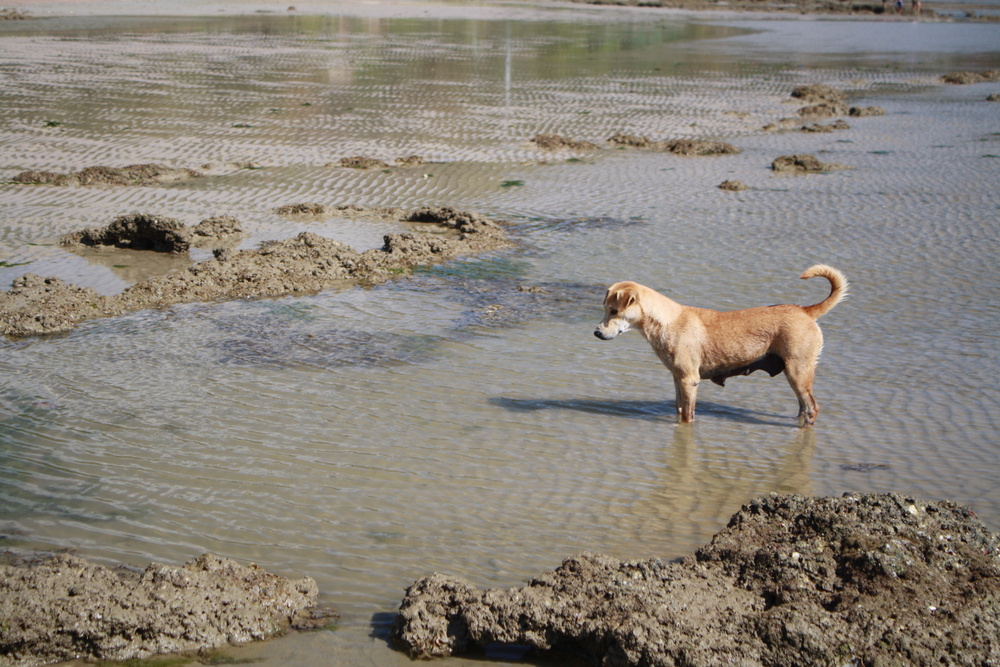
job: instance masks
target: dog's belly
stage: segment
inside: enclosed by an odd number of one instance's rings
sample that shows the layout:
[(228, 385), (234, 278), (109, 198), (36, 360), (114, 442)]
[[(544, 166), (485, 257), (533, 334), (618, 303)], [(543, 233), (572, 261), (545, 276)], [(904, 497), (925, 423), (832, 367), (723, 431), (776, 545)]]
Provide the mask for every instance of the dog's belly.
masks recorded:
[(731, 377), (749, 374), (758, 370), (763, 370), (773, 377), (785, 370), (784, 360), (778, 354), (768, 354), (748, 364), (742, 366), (706, 369), (701, 372), (701, 379), (708, 379), (720, 386), (724, 386), (725, 380)]

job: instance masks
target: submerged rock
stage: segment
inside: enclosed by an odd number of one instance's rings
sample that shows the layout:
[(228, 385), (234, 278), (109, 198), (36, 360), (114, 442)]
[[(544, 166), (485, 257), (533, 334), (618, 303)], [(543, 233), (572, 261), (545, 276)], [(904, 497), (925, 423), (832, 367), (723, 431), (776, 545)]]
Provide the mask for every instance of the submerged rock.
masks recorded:
[(721, 190), (734, 192), (746, 190), (750, 188), (746, 184), (739, 180), (725, 180), (717, 186)]
[(624, 561), (588, 552), (568, 559), (556, 570), (542, 574), (523, 587), (505, 590), (479, 590), (463, 579), (436, 574), (418, 580), (407, 590), (393, 628), (394, 641), (416, 658), (441, 657), (495, 644), (526, 646), (536, 652), (562, 652), (582, 656), (594, 665), (651, 666), (734, 664), (788, 667), (804, 665), (895, 664), (990, 664), (1000, 658), (1000, 541), (967, 509), (946, 501), (929, 503), (893, 494), (848, 494), (841, 498), (812, 498), (793, 495), (764, 497), (746, 504), (710, 543), (679, 563), (656, 560)]
[(123, 568), (113, 569), (97, 565), (75, 556), (63, 554), (40, 560), (0, 565), (0, 665), (17, 666), (76, 659), (117, 661), (145, 658), (155, 654), (207, 649), (265, 639), (293, 628), (313, 627), (333, 615), (316, 610), (318, 588), (311, 578), (291, 580), (265, 571), (254, 564), (245, 565), (207, 553), (178, 568), (153, 563), (140, 573)]

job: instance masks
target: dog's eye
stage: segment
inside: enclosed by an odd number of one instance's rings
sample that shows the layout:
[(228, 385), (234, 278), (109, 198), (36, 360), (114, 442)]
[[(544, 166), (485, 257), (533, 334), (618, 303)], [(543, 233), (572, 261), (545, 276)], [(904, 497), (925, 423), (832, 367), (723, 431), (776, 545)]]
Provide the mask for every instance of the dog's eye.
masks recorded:
[(608, 312), (612, 315), (617, 315), (618, 311), (618, 309), (616, 308), (611, 308)]

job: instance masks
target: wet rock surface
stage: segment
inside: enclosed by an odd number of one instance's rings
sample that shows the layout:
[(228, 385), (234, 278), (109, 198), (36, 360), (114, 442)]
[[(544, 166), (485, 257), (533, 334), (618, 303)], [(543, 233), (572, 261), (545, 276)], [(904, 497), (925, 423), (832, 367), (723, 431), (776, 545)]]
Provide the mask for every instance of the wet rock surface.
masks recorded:
[(414, 657), (440, 657), (497, 644), (525, 646), (534, 651), (569, 653), (601, 665), (762, 665), (788, 667), (804, 665), (887, 664), (897, 665), (992, 664), (1000, 658), (1000, 541), (968, 509), (946, 501), (926, 502), (894, 494), (847, 494), (840, 499), (774, 495), (748, 502), (708, 544), (681, 562), (652, 560), (624, 561), (588, 552), (568, 559), (556, 570), (539, 575), (524, 587), (502, 590), (479, 590), (463, 579), (436, 574), (420, 579), (407, 590), (393, 628), (394, 641)]
[(327, 623), (333, 612), (316, 609), (318, 590), (312, 578), (292, 580), (267, 572), (253, 564), (245, 565), (207, 553), (178, 568), (152, 563), (142, 572), (96, 565), (74, 555), (62, 554), (39, 560), (6, 559), (0, 566), (0, 665), (23, 666), (81, 658), (89, 660), (123, 660), (148, 657), (154, 654), (200, 650), (265, 639), (293, 628), (309, 628)]
[[(83, 321), (143, 309), (168, 307), (179, 303), (271, 297), (300, 293), (311, 293), (348, 283), (377, 284), (408, 274), (414, 266), (435, 264), (460, 256), (512, 246), (502, 225), (479, 215), (447, 208), (424, 208), (400, 212), (399, 221), (432, 226), (433, 230), (385, 235), (383, 247), (360, 252), (340, 242), (305, 231), (292, 239), (264, 242), (258, 249), (238, 250), (227, 247), (217, 248), (214, 259), (195, 264), (182, 272), (159, 276), (137, 283), (120, 294), (108, 297), (54, 278), (27, 274), (15, 280), (11, 290), (0, 293), (0, 333), (17, 336), (69, 331)], [(113, 224), (115, 228), (128, 227), (138, 239), (163, 230), (171, 234), (177, 232), (171, 220), (139, 215), (148, 225)], [(232, 228), (232, 218), (218, 218), (203, 222), (204, 231)], [(115, 243), (128, 243), (132, 236), (115, 237)], [(353, 214), (362, 215), (364, 208), (348, 207)], [(373, 215), (380, 216), (393, 209), (375, 209)]]

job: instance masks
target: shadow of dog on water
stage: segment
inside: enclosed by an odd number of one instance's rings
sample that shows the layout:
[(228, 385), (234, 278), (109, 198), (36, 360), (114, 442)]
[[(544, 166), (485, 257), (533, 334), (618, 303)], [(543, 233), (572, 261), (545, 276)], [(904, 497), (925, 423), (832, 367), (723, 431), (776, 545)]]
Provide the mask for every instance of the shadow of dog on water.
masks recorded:
[[(522, 399), (507, 397), (495, 397), (488, 400), (490, 403), (514, 412), (529, 412), (552, 409), (563, 409), (595, 414), (635, 418), (647, 420), (664, 420), (673, 421), (676, 416), (675, 401), (583, 399)], [(727, 420), (743, 423), (777, 426), (794, 426), (783, 419), (781, 415), (756, 411), (717, 403), (704, 401), (698, 404), (704, 414)]]

